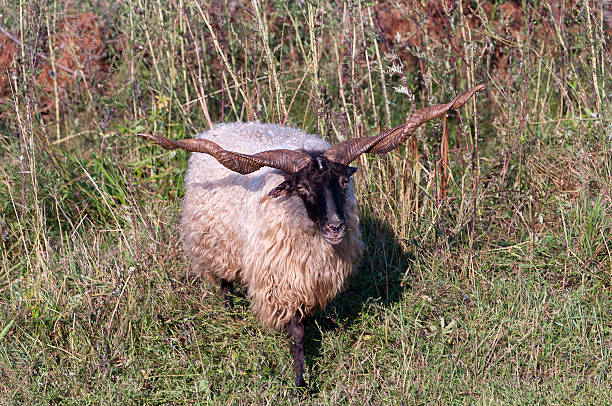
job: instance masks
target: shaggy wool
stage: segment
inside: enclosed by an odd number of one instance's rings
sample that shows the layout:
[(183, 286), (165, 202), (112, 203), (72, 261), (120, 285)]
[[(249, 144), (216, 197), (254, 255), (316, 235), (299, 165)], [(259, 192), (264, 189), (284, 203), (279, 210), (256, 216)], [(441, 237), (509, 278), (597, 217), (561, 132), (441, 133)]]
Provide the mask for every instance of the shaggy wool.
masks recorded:
[[(181, 237), (185, 252), (192, 262), (195, 269), (208, 279), (217, 282), (222, 278), (245, 286), (253, 310), (265, 326), (274, 329), (281, 329), (297, 311), (304, 316), (321, 309), (341, 291), (361, 258), (362, 251), (357, 204), (352, 181), (347, 185), (345, 214), (346, 236), (340, 244), (332, 245), (326, 242), (318, 229), (308, 216), (302, 200), (297, 196), (274, 198), (267, 196), (270, 191), (284, 181), (281, 171), (266, 167), (247, 175), (241, 175), (231, 171), (206, 154), (194, 153), (190, 159), (186, 179), (186, 192), (181, 222)], [(278, 125), (255, 123), (218, 124), (213, 129), (198, 136), (215, 142), (227, 150), (250, 154), (273, 149), (300, 149), (314, 151), (327, 149), (329, 144), (317, 136), (307, 134), (300, 130)]]

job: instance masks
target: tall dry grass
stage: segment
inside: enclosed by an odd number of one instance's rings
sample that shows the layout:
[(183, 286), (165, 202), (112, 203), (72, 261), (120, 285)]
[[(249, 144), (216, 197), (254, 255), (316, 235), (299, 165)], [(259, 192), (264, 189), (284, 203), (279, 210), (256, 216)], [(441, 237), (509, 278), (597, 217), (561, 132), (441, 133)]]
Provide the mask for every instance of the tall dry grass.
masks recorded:
[[(367, 254), (347, 291), (315, 319), (306, 345), (310, 403), (605, 403), (609, 401), (612, 247), (611, 199), (612, 155), (610, 47), (605, 2), (411, 2), (347, 2), (175, 1), (8, 2), (0, 0), (0, 25), (15, 36), (16, 57), (1, 72), (7, 90), (0, 101), (0, 264), (0, 398), (5, 403), (293, 403), (288, 352), (250, 316), (247, 301), (240, 301), (238, 315), (229, 314), (219, 302), (215, 289), (191, 277), (182, 257), (175, 233), (187, 155), (142, 144), (134, 135), (144, 129), (173, 138), (189, 137), (219, 122), (256, 120), (286, 124), (320, 134), (331, 142), (372, 134), (402, 122), (419, 107), (444, 102), (477, 83), (486, 83), (487, 92), (456, 114), (422, 127), (408, 144), (385, 156), (362, 156), (356, 178)], [(84, 12), (95, 13), (102, 28), (107, 76), (88, 73), (92, 55), (61, 45), (60, 23)], [(72, 77), (58, 65), (62, 56), (74, 62)]]

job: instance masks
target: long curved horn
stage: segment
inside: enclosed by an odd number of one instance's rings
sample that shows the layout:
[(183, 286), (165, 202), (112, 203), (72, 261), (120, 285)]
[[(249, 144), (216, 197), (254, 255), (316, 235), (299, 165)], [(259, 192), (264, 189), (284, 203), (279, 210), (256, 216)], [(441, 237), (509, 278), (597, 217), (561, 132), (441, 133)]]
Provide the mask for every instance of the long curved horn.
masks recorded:
[(485, 86), (481, 84), (466, 92), (462, 93), (446, 104), (441, 104), (427, 107), (415, 112), (405, 124), (382, 132), (379, 135), (371, 137), (363, 137), (350, 139), (331, 147), (324, 152), (324, 156), (330, 160), (341, 164), (348, 165), (360, 155), (364, 153), (370, 153), (383, 154), (388, 152), (407, 140), (419, 126), (426, 122), (442, 115), (453, 109), (458, 109), (464, 105), (476, 92), (483, 90)]
[(162, 136), (144, 133), (138, 133), (139, 136), (152, 140), (164, 148), (170, 150), (179, 148), (187, 151), (194, 152), (205, 153), (212, 156), (228, 169), (241, 174), (247, 174), (255, 171), (264, 166), (275, 168), (290, 174), (297, 172), (309, 163), (311, 158), (308, 154), (298, 151), (282, 149), (264, 151), (253, 155), (249, 155), (225, 150), (217, 144), (211, 141), (204, 139), (187, 139), (175, 141)]

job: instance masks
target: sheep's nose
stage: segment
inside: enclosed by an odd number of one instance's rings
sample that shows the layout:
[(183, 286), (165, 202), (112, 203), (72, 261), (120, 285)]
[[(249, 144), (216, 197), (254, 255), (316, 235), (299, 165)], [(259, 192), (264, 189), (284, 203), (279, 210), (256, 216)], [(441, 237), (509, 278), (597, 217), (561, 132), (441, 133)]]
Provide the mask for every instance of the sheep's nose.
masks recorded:
[(325, 240), (326, 241), (331, 244), (339, 244), (344, 238), (346, 232), (345, 227), (344, 221), (341, 220), (327, 221), (322, 230), (322, 235)]
[(341, 232), (344, 227), (344, 222), (340, 220), (338, 221), (332, 221), (328, 222), (325, 226), (327, 232), (328, 231), (335, 234)]

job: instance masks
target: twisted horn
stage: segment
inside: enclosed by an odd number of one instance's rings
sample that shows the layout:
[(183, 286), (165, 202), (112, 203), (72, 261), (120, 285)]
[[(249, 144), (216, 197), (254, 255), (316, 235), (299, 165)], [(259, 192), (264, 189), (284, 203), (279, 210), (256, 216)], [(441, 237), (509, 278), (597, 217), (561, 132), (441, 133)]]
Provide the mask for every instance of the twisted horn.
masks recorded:
[(204, 139), (187, 139), (175, 141), (162, 136), (143, 133), (138, 133), (139, 136), (150, 139), (164, 148), (170, 150), (180, 148), (192, 152), (204, 153), (212, 156), (220, 163), (232, 171), (242, 174), (248, 174), (257, 170), (264, 166), (275, 168), (290, 174), (297, 172), (309, 163), (311, 159), (308, 154), (298, 151), (282, 149), (263, 151), (253, 155), (249, 155), (225, 150), (217, 144), (211, 141)]
[(388, 152), (407, 140), (420, 125), (444, 114), (453, 109), (458, 109), (464, 105), (476, 92), (483, 90), (485, 86), (481, 84), (466, 92), (462, 93), (446, 104), (441, 104), (427, 107), (415, 112), (405, 124), (382, 132), (378, 136), (354, 138), (335, 145), (326, 150), (324, 154), (329, 160), (346, 165), (348, 165), (360, 155), (364, 153), (370, 153), (383, 154)]

